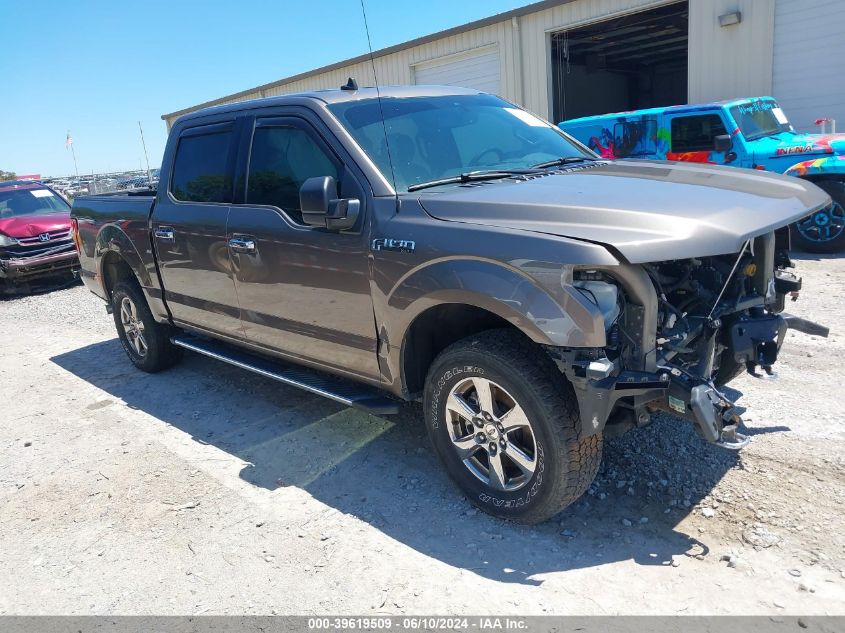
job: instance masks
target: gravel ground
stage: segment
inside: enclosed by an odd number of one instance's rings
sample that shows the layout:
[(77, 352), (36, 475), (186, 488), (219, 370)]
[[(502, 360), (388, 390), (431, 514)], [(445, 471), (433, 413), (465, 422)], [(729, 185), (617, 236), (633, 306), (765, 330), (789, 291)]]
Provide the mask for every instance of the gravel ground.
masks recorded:
[(787, 309), (832, 327), (829, 340), (789, 332), (779, 367), (779, 381), (759, 381), (743, 376), (731, 385), (745, 407), (752, 444), (738, 455), (699, 441), (690, 424), (664, 415), (648, 427), (607, 442), (600, 476), (587, 495), (556, 519), (531, 529), (493, 519), (472, 509), (446, 479), (427, 443), (418, 407), (410, 406), (393, 418), (376, 418), (192, 354), (172, 371), (150, 376), (132, 369), (116, 341), (112, 323), (99, 300), (79, 286), (37, 296), (0, 300), (2, 411), (0, 431), (0, 614), (284, 614), (297, 613), (402, 614), (546, 614), (845, 614), (845, 457), (845, 412), (840, 395), (845, 299), (845, 258), (799, 258), (805, 282), (801, 300)]

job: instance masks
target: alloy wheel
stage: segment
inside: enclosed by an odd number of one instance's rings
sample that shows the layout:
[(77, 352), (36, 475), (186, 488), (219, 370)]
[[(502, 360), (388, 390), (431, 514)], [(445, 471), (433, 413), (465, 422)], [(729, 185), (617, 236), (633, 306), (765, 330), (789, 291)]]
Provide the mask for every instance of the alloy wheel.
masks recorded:
[(806, 239), (813, 242), (827, 242), (838, 238), (845, 230), (845, 210), (840, 203), (835, 202), (829, 207), (797, 221), (796, 226), (801, 235)]
[(537, 468), (537, 445), (532, 426), (524, 411), (515, 398), (497, 383), (481, 377), (470, 377), (456, 384), (449, 393), (446, 404), (447, 426), (451, 441), (464, 465), (475, 477), (494, 490), (513, 492), (520, 489), (530, 481)]
[(120, 319), (128, 342), (135, 352), (141, 357), (145, 356), (148, 349), (147, 342), (144, 335), (144, 326), (143, 322), (138, 315), (136, 306), (130, 297), (123, 297), (120, 306)]

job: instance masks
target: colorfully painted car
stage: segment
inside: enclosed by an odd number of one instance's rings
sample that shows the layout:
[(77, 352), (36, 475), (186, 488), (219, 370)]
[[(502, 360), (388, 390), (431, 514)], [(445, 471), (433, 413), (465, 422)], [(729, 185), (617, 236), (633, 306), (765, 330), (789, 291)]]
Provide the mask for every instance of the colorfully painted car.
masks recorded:
[(663, 107), (574, 119), (559, 123), (561, 128), (604, 158), (613, 159), (650, 159), (704, 163), (771, 171), (810, 180), (828, 193), (832, 199), (832, 205), (795, 223), (792, 228), (793, 243), (801, 249), (813, 252), (836, 252), (845, 247), (845, 134), (806, 134), (796, 132), (777, 103), (772, 97), (759, 97), (704, 104)]

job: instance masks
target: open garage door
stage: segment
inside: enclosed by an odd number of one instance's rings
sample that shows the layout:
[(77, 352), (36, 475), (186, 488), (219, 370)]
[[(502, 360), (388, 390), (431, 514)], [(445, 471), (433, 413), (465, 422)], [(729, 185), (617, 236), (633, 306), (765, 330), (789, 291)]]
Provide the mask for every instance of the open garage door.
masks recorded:
[(414, 65), (414, 77), (416, 85), (446, 85), (457, 86), (475, 89), (494, 94), (500, 94), (500, 65), (498, 47), (492, 46), (476, 51), (470, 51)]
[(845, 133), (845, 81), (843, 77), (843, 65), (845, 58), (845, 39), (842, 28), (845, 23), (845, 3), (841, 0), (778, 0), (775, 6), (774, 54), (773, 65), (773, 94), (796, 129), (803, 132), (816, 132), (815, 120), (825, 117), (835, 119), (837, 131)]
[(688, 4), (684, 1), (552, 34), (551, 57), (553, 100), (553, 119), (558, 122), (584, 116), (686, 103), (688, 90)]

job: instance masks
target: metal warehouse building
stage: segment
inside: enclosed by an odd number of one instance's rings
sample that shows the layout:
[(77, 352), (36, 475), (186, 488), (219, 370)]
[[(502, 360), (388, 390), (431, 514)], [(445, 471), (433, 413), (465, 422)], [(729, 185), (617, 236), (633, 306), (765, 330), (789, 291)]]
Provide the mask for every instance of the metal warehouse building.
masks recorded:
[[(840, 130), (845, 128), (845, 0), (547, 0), (374, 52), (374, 61), (380, 84), (444, 84), (464, 86), (495, 93), (553, 121), (595, 114), (682, 103), (692, 103), (745, 96), (775, 95), (797, 129), (812, 132), (816, 118), (837, 118)], [(209, 106), (309, 90), (337, 88), (351, 75), (362, 85), (374, 85), (370, 56), (366, 54), (162, 116), (169, 128), (179, 115)]]

